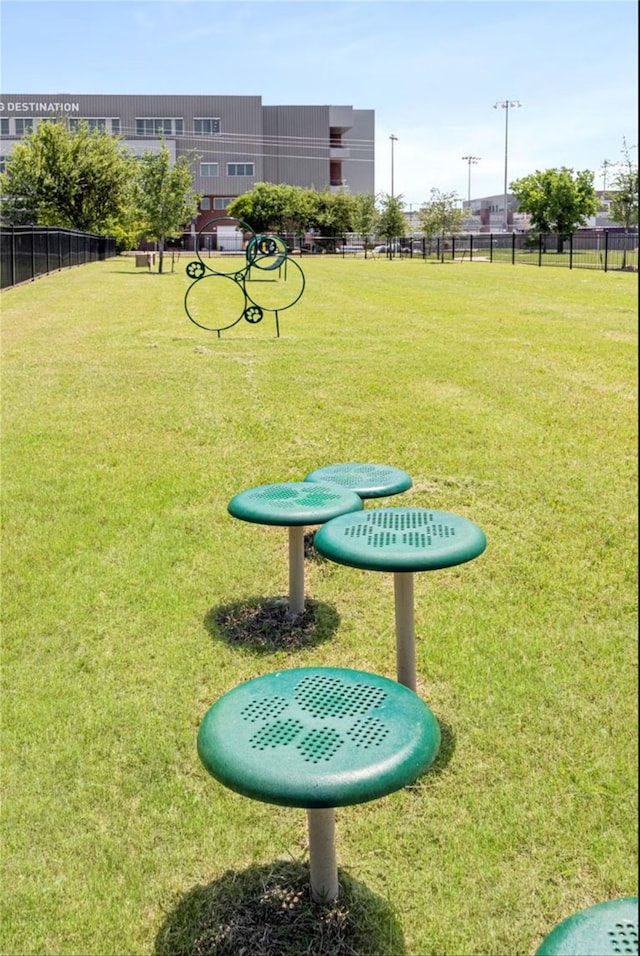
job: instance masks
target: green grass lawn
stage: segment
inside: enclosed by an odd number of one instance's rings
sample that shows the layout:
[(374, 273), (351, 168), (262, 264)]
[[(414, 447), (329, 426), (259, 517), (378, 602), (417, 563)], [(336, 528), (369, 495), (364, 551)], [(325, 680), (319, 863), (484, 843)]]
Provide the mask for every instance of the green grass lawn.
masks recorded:
[[(125, 257), (68, 270), (2, 293), (2, 737), (3, 911), (0, 950), (6, 956), (113, 956), (241, 953), (228, 926), (280, 923), (286, 911), (297, 916), (267, 952), (442, 956), (531, 954), (556, 921), (594, 901), (637, 893), (637, 278), (630, 274), (399, 260), (320, 257), (302, 261), (307, 287), (296, 306), (280, 313), (280, 338), (271, 313), (257, 326), (241, 322), (220, 338), (193, 325), (184, 312), (186, 259), (165, 275), (150, 274)], [(434, 767), (412, 787), (377, 801), (337, 811), (338, 858), (345, 889), (341, 910), (305, 921), (306, 824), (303, 810), (273, 808), (241, 797), (214, 782), (199, 763), (194, 742), (200, 721), (213, 700), (240, 681), (277, 668), (321, 664), (362, 668), (395, 677), (392, 576), (346, 568), (309, 555), (305, 574), (312, 623), (299, 641), (257, 640), (251, 628), (221, 626), (235, 614), (241, 620), (287, 591), (287, 532), (233, 520), (225, 509), (234, 493), (257, 484), (298, 480), (319, 466), (344, 461), (382, 462), (407, 470), (414, 480), (411, 492), (375, 504), (432, 507), (466, 516), (484, 528), (489, 546), (481, 558), (457, 568), (415, 576), (419, 691), (441, 722), (444, 746)]]

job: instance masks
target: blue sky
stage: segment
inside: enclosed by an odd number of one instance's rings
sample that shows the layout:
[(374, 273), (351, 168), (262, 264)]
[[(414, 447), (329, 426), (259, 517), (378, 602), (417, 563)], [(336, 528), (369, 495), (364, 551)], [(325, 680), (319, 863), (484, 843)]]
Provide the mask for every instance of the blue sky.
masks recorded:
[(391, 139), (393, 133), (394, 192), (414, 207), (429, 199), (432, 187), (467, 198), (469, 165), (462, 156), (480, 157), (471, 167), (471, 196), (503, 193), (505, 160), (505, 111), (492, 106), (506, 100), (519, 100), (522, 107), (509, 110), (508, 180), (559, 165), (595, 171), (597, 188), (602, 188), (602, 162), (620, 160), (624, 136), (637, 163), (638, 9), (635, 0), (551, 0), (486, 2), (475, 0), (153, 0), (2, 0), (0, 7), (0, 85), (4, 94), (189, 94), (260, 95), (264, 104), (345, 104), (376, 111), (376, 191), (391, 192)]

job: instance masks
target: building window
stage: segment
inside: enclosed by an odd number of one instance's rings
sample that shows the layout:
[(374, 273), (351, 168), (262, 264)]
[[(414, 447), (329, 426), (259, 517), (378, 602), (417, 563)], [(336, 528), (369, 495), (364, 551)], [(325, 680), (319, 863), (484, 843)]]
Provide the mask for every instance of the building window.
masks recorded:
[(96, 130), (96, 129), (105, 131), (107, 121), (103, 118), (81, 118), (83, 119), (73, 118), (69, 120), (69, 129), (72, 131), (77, 131), (80, 127), (80, 123), (86, 123), (90, 130)]
[(218, 168), (218, 163), (212, 162), (213, 163), (205, 162), (200, 164), (200, 175), (204, 177), (216, 177), (219, 175)]
[(211, 209), (211, 202), (210, 197), (203, 197), (200, 201), (200, 211), (207, 211)]
[(172, 119), (166, 118), (136, 118), (136, 135), (145, 136), (171, 135), (173, 130), (173, 123)]
[(227, 163), (227, 176), (254, 176), (254, 163)]
[(0, 155), (0, 173), (4, 173), (6, 170), (6, 158), (4, 155)]
[(7, 136), (9, 135), (9, 122), (8, 118), (2, 118), (0, 121), (0, 135)]
[(16, 132), (16, 136), (22, 136), (28, 133), (33, 132), (34, 126), (34, 122), (33, 118), (29, 118), (25, 119), (20, 118), (15, 120)]
[(199, 136), (212, 135), (220, 133), (220, 118), (200, 118), (198, 119), (194, 119), (194, 134)]
[(219, 210), (225, 210), (232, 201), (234, 197), (220, 197), (214, 199), (214, 209)]
[(120, 135), (120, 118), (111, 118), (111, 130), (112, 134), (116, 135)]

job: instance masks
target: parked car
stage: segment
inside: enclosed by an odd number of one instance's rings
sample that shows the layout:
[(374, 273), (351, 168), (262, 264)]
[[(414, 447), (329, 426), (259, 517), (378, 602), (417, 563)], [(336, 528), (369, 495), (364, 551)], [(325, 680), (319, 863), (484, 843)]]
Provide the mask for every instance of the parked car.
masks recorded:
[(386, 253), (391, 252), (396, 254), (405, 253), (411, 253), (411, 246), (394, 242), (393, 243), (378, 245), (373, 248), (374, 253)]

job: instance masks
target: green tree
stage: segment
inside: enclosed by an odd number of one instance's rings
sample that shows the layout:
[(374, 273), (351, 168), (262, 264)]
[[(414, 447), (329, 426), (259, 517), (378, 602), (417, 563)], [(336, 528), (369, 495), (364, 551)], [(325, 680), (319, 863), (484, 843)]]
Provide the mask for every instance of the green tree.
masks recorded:
[(378, 236), (388, 241), (404, 236), (407, 230), (407, 226), (402, 195), (394, 196), (387, 194), (378, 194), (377, 201), (379, 212), (377, 224)]
[(39, 123), (37, 129), (17, 144), (7, 160), (5, 173), (0, 176), (0, 191), (3, 218), (15, 224), (30, 222), (103, 234), (107, 234), (122, 218), (129, 202), (133, 163), (131, 156), (125, 152), (120, 139), (98, 129), (89, 129), (88, 124), (82, 120), (77, 130), (69, 131), (63, 119)]
[(158, 272), (163, 273), (163, 262), (167, 239), (179, 236), (186, 224), (197, 216), (199, 197), (193, 193), (193, 177), (191, 169), (196, 154), (181, 156), (172, 165), (169, 151), (164, 142), (159, 153), (146, 152), (139, 158), (134, 188), (135, 206), (142, 223), (141, 238), (153, 239), (158, 242), (159, 260)]
[(354, 231), (354, 197), (342, 190), (336, 193), (332, 193), (327, 190), (315, 192), (311, 203), (313, 210), (311, 224), (315, 228), (319, 228), (322, 235), (332, 237), (339, 237)]
[(229, 216), (247, 223), (257, 233), (283, 233), (300, 231), (305, 229), (312, 214), (312, 204), (311, 191), (285, 184), (256, 183), (251, 191), (238, 197), (229, 204), (227, 211)]
[[(638, 207), (639, 193), (638, 166), (631, 161), (630, 150), (624, 137), (622, 150), (623, 160), (618, 166), (618, 170), (613, 180), (613, 193), (610, 198), (610, 215), (615, 221), (623, 223), (627, 234), (632, 226), (638, 226)], [(622, 269), (626, 268), (627, 251), (626, 244), (623, 253)]]
[(510, 188), (521, 210), (530, 214), (533, 228), (543, 233), (557, 232), (557, 251), (562, 252), (564, 239), (578, 227), (585, 225), (588, 217), (596, 214), (599, 208), (599, 202), (594, 186), (594, 173), (589, 170), (580, 171), (574, 174), (573, 168), (561, 167), (536, 172), (511, 183)]
[(353, 231), (361, 236), (365, 247), (365, 257), (367, 252), (367, 248), (378, 234), (378, 223), (379, 215), (374, 196), (370, 194), (358, 194), (353, 197)]
[(639, 183), (638, 174), (638, 165), (631, 162), (630, 151), (624, 138), (622, 152), (623, 160), (618, 166), (618, 171), (613, 179), (613, 191), (610, 197), (610, 215), (613, 220), (623, 224), (626, 231), (638, 224)]
[(418, 210), (418, 217), (422, 233), (429, 239), (440, 236), (452, 235), (461, 231), (464, 218), (463, 209), (459, 206), (460, 198), (455, 191), (443, 192), (435, 188), (431, 188), (431, 200)]

